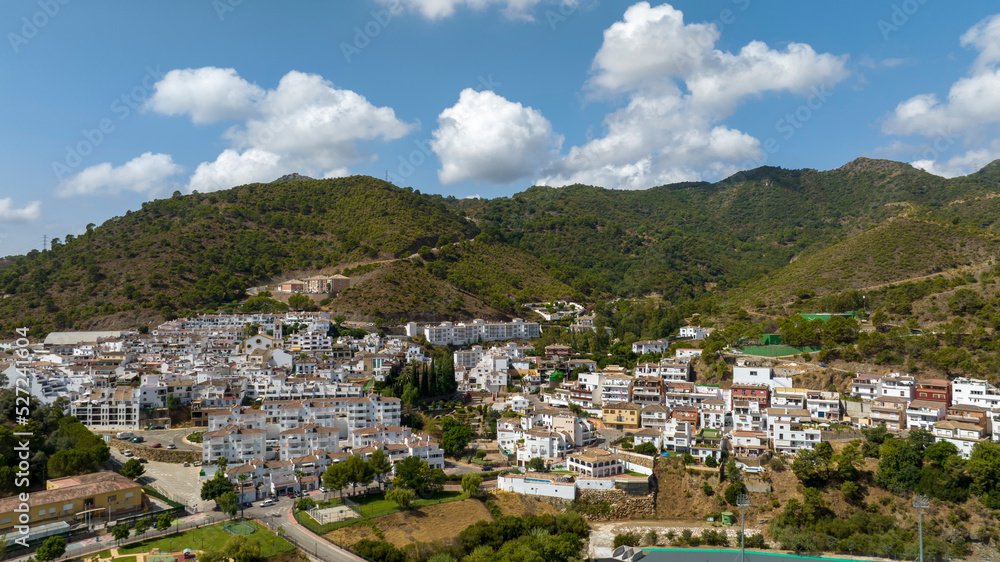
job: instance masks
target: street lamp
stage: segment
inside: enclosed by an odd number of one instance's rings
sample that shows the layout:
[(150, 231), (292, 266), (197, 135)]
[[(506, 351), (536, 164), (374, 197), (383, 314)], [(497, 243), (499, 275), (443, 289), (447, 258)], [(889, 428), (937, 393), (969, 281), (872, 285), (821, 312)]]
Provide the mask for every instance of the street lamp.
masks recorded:
[(737, 504), (741, 509), (741, 562), (745, 561), (745, 522), (744, 511), (746, 507), (750, 507), (751, 503), (748, 496), (745, 494), (739, 494), (737, 498)]
[(927, 496), (919, 495), (913, 499), (913, 505), (918, 511), (919, 544), (919, 555), (920, 553), (919, 562), (924, 562), (923, 552), (922, 525), (922, 510), (929, 507), (929, 500)]

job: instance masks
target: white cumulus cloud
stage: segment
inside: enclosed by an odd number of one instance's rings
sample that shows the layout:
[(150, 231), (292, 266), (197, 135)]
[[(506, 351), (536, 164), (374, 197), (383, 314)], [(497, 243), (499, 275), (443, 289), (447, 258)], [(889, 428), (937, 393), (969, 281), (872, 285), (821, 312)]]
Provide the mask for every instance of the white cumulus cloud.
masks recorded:
[(58, 197), (67, 197), (81, 195), (115, 196), (127, 191), (153, 196), (170, 186), (168, 179), (182, 172), (182, 167), (173, 162), (171, 155), (147, 152), (115, 168), (111, 163), (102, 163), (87, 168), (60, 183), (56, 191)]
[(169, 72), (155, 86), (154, 93), (146, 103), (144, 108), (166, 115), (175, 115), (188, 114), (194, 123), (208, 123), (231, 119), (240, 119), (249, 115), (255, 102), (265, 93), (261, 88), (242, 79), (233, 68), (204, 67), (196, 69), (176, 69)]
[(587, 88), (592, 98), (627, 96), (628, 104), (604, 117), (605, 135), (573, 148), (545, 169), (537, 183), (548, 185), (590, 183), (611, 188), (639, 189), (670, 182), (719, 178), (745, 167), (745, 163), (760, 157), (760, 140), (722, 123), (748, 98), (771, 92), (787, 92), (808, 96), (820, 88), (830, 87), (848, 76), (847, 57), (817, 52), (809, 45), (792, 42), (780, 51), (754, 40), (735, 54), (714, 48), (721, 34), (715, 24), (685, 23), (683, 13), (667, 3), (653, 8), (648, 2), (639, 2), (626, 9), (622, 20), (605, 30), (603, 43), (595, 56)]
[[(915, 166), (943, 177), (952, 177), (971, 173), (1000, 156), (1000, 143), (997, 139), (997, 126), (1000, 122), (1000, 21), (1000, 15), (993, 15), (978, 23), (960, 37), (961, 45), (979, 52), (967, 75), (952, 83), (945, 101), (933, 93), (919, 94), (900, 102), (881, 124), (883, 133), (893, 135), (916, 135), (935, 140), (936, 146), (946, 139), (947, 149), (930, 151), (932, 155), (911, 163)], [(963, 140), (966, 153), (948, 157), (947, 153), (952, 146), (958, 147), (955, 138)]]
[(41, 210), (41, 201), (32, 201), (22, 208), (16, 208), (12, 198), (2, 198), (0, 201), (0, 220), (15, 222), (26, 222), (36, 220), (39, 218)]
[[(172, 115), (189, 114), (195, 123), (236, 117), (241, 121), (228, 129), (222, 137), (231, 145), (213, 161), (200, 163), (188, 184), (187, 190), (216, 191), (244, 183), (270, 181), (285, 173), (298, 172), (317, 177), (332, 177), (346, 175), (350, 164), (372, 159), (376, 156), (358, 149), (358, 142), (377, 140), (395, 140), (409, 133), (414, 126), (398, 119), (392, 108), (374, 106), (363, 96), (353, 91), (339, 88), (319, 75), (292, 71), (283, 76), (276, 88), (266, 90), (245, 81), (233, 69), (206, 68), (170, 71), (157, 86), (157, 92), (148, 105), (153, 110)], [(160, 91), (171, 93), (160, 97)]]
[(533, 176), (557, 154), (562, 142), (562, 137), (553, 133), (551, 124), (539, 111), (508, 100), (490, 91), (477, 92), (471, 88), (461, 92), (459, 100), (455, 105), (444, 110), (438, 117), (439, 126), (433, 133), (431, 147), (441, 161), (442, 166), (438, 173), (439, 179), (444, 185), (465, 180), (480, 180), (496, 184), (508, 184), (517, 180)]

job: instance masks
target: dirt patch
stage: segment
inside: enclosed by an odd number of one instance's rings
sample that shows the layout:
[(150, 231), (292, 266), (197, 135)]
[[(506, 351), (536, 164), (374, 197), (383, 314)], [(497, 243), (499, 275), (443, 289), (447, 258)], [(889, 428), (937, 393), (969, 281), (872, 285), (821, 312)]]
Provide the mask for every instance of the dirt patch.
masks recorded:
[(335, 544), (349, 548), (358, 542), (364, 539), (379, 540), (373, 529), (369, 525), (363, 524), (358, 524), (341, 528), (324, 535), (326, 538)]
[(376, 519), (375, 524), (384, 534), (387, 541), (400, 548), (417, 542), (430, 543), (454, 538), (464, 529), (480, 520), (493, 520), (489, 511), (482, 502), (475, 500), (464, 500), (425, 507), (407, 512), (396, 513)]
[[(706, 472), (694, 473), (686, 470), (681, 463), (679, 458), (672, 458), (663, 462), (657, 462), (654, 472), (658, 486), (656, 500), (656, 519), (690, 521), (704, 521), (706, 514), (728, 510), (719, 506), (717, 497), (722, 494), (724, 487), (719, 485), (719, 478)], [(713, 491), (711, 496), (706, 495), (703, 489), (703, 482), (708, 482)]]
[(550, 514), (555, 515), (562, 513), (564, 510), (542, 499), (519, 494), (501, 491), (491, 495), (490, 499), (496, 503), (503, 515), (510, 515), (523, 517)]

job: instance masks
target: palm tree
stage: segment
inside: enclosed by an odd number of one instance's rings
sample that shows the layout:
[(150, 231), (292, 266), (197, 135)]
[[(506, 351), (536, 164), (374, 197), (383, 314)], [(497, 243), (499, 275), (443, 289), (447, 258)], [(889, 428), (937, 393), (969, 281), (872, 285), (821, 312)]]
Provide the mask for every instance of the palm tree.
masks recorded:
[(243, 511), (244, 507), (243, 494), (245, 484), (250, 478), (248, 474), (244, 473), (240, 473), (237, 477), (240, 486), (239, 503), (240, 503), (241, 519), (244, 517)]
[(296, 470), (294, 474), (295, 477), (299, 486), (299, 490), (301, 493), (302, 489), (301, 479), (306, 475), (305, 474), (302, 470)]

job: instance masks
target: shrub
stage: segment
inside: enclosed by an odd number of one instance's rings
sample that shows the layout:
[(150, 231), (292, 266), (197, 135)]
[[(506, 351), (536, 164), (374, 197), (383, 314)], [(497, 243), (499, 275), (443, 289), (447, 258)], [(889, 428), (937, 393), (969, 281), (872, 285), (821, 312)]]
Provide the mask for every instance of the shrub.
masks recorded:
[(710, 484), (707, 481), (702, 483), (702, 489), (703, 493), (707, 496), (711, 496), (714, 495), (714, 491)]
[(620, 546), (638, 546), (640, 542), (640, 538), (637, 532), (628, 532), (621, 534), (616, 534), (614, 538), (613, 548), (617, 548)]

